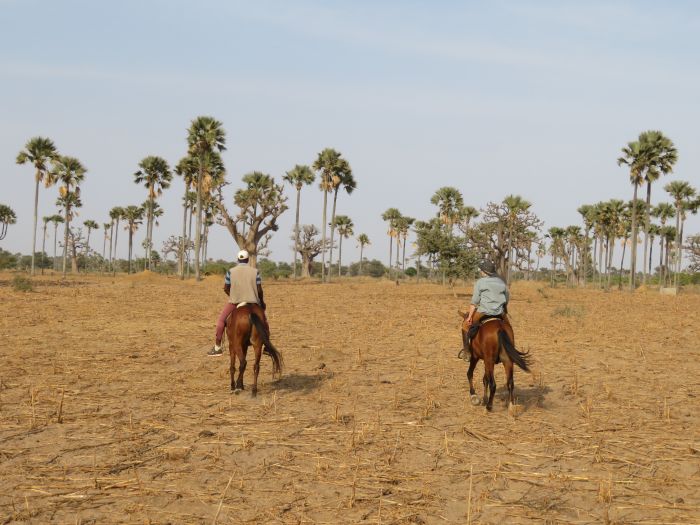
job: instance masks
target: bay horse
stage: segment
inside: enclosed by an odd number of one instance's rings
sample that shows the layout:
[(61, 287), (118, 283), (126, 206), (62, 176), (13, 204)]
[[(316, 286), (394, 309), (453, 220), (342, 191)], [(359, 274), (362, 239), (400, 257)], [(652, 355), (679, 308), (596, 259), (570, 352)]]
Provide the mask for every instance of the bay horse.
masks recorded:
[(509, 322), (499, 317), (487, 317), (481, 321), (481, 325), (476, 335), (471, 341), (471, 348), (469, 348), (466, 331), (462, 330), (463, 343), (464, 349), (470, 357), (469, 367), (467, 373), (470, 391), (470, 396), (473, 406), (481, 403), (475, 392), (473, 381), (474, 370), (480, 358), (484, 361), (485, 369), (483, 380), (484, 389), (483, 402), (487, 410), (491, 412), (496, 388), (494, 373), (495, 364), (501, 363), (504, 365), (508, 392), (508, 406), (509, 412), (515, 403), (514, 392), (514, 362), (523, 370), (529, 372), (529, 354), (516, 349), (514, 342), (514, 336), (512, 328)]
[[(282, 370), (283, 363), (281, 354), (270, 341), (269, 334), (263, 321), (264, 311), (260, 305), (253, 303), (237, 306), (226, 322), (226, 332), (229, 344), (230, 364), (231, 390), (237, 394), (244, 389), (243, 378), (247, 363), (246, 359), (248, 347), (252, 344), (255, 353), (253, 386), (251, 392), (252, 397), (257, 396), (257, 384), (261, 357), (263, 353), (271, 357), (273, 364), (273, 374), (279, 374)], [(239, 362), (239, 377), (235, 380), (235, 368), (236, 358)]]

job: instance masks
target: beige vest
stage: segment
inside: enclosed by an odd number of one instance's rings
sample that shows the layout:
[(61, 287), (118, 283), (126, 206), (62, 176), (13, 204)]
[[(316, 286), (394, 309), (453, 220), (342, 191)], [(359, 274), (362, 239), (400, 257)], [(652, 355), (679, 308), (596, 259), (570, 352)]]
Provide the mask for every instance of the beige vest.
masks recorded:
[(231, 284), (229, 297), (232, 304), (239, 304), (243, 302), (259, 304), (259, 300), (257, 288), (257, 269), (249, 266), (246, 264), (241, 264), (230, 269), (230, 274)]

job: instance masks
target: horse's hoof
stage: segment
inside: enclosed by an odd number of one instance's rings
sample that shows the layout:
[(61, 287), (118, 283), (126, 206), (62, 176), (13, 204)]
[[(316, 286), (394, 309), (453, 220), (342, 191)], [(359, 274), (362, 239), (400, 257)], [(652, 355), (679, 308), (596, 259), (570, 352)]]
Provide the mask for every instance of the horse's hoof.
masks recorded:
[(251, 397), (253, 398), (257, 397), (257, 391), (255, 390), (254, 389), (251, 393)]
[(235, 388), (233, 391), (234, 394), (237, 395), (241, 393), (242, 389), (239, 388)]
[(491, 405), (486, 405), (486, 411), (491, 412), (493, 408), (492, 407)]
[(476, 406), (480, 405), (481, 401), (479, 397), (476, 395), (474, 394), (470, 396), (470, 397), (472, 405)]

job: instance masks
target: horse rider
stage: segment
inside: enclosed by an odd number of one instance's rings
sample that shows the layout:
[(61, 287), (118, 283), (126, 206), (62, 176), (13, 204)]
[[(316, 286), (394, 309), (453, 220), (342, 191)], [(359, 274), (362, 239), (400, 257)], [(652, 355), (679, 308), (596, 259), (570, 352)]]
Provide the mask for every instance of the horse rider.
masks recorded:
[[(223, 352), (221, 343), (227, 319), (235, 310), (239, 306), (254, 303), (260, 305), (265, 312), (266, 306), (264, 299), (261, 277), (257, 269), (249, 265), (249, 253), (245, 250), (240, 250), (237, 256), (237, 265), (231, 268), (226, 272), (223, 289), (229, 299), (219, 315), (216, 326), (215, 346), (206, 354), (210, 356), (221, 356)], [(269, 327), (266, 316), (264, 314), (263, 321), (269, 335)]]
[(506, 284), (501, 277), (497, 275), (495, 266), (489, 259), (479, 263), (480, 277), (475, 284), (470, 306), (462, 324), (463, 339), (466, 343), (457, 357), (465, 358), (465, 351), (470, 348), (471, 341), (476, 335), (481, 324), (489, 318), (499, 318), (510, 324), (507, 315), (507, 306), (509, 299), (509, 292)]

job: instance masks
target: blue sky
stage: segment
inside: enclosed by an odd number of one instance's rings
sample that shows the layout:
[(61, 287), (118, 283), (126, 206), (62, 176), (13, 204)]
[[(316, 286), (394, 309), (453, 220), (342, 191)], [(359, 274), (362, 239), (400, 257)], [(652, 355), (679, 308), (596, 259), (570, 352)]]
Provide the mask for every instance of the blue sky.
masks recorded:
[[(577, 206), (611, 198), (632, 198), (626, 171), (615, 164), (621, 147), (645, 129), (662, 129), (676, 144), (680, 157), (674, 173), (663, 181), (683, 179), (700, 188), (700, 6), (691, 2), (568, 2), (502, 1), (484, 2), (138, 1), (121, 2), (0, 0), (0, 203), (10, 204), (19, 216), (1, 246), (12, 251), (30, 252), (33, 195), (32, 169), (14, 164), (16, 154), (31, 135), (51, 136), (62, 153), (79, 157), (88, 168), (79, 220), (107, 221), (107, 210), (116, 205), (140, 204), (146, 192), (132, 182), (139, 160), (148, 155), (161, 155), (173, 165), (184, 155), (186, 130), (195, 115), (212, 115), (222, 121), (227, 132), (228, 203), (243, 174), (256, 169), (280, 177), (297, 163), (311, 164), (321, 148), (335, 147), (352, 163), (359, 190), (339, 199), (338, 210), (354, 219), (356, 233), (367, 232), (373, 243), (366, 255), (385, 259), (388, 241), (380, 215), (387, 207), (397, 207), (405, 214), (424, 219), (436, 212), (428, 200), (434, 191), (445, 184), (460, 188), (468, 204), (479, 207), (512, 193), (525, 196), (548, 227), (579, 223)], [(177, 179), (160, 201), (166, 212), (155, 235), (156, 244), (180, 230), (182, 182)], [(286, 212), (271, 243), (273, 260), (289, 260), (293, 212)], [(315, 186), (302, 192), (302, 223), (321, 223), (321, 194)], [(237, 248), (223, 226), (214, 228), (209, 255), (230, 258)], [(55, 187), (41, 192), (40, 215), (54, 214)], [(346, 261), (359, 256), (354, 242), (344, 245)], [(653, 201), (667, 200), (661, 183), (654, 186)], [(686, 231), (700, 232), (700, 219), (691, 217)], [(101, 251), (101, 236), (96, 235), (92, 246)]]

